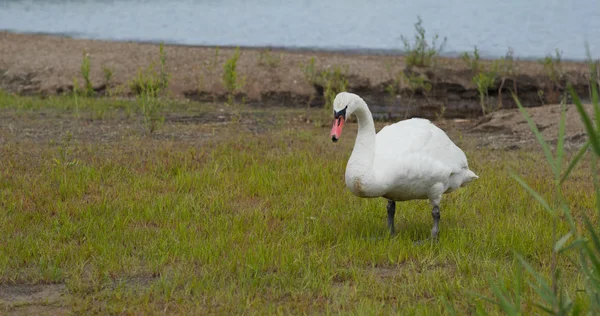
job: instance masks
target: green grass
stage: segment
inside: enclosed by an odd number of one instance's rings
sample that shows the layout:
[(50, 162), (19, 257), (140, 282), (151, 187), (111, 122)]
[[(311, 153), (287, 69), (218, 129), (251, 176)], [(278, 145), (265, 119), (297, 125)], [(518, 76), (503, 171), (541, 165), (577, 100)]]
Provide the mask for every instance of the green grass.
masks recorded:
[[(469, 295), (469, 290), (491, 297), (488, 277), (510, 283), (516, 267), (513, 251), (520, 253), (544, 276), (550, 271), (552, 244), (552, 220), (537, 202), (507, 173), (510, 167), (549, 201), (554, 194), (551, 173), (541, 161), (543, 154), (530, 151), (495, 151), (475, 147), (467, 135), (460, 142), (480, 180), (442, 199), (439, 243), (417, 246), (412, 242), (429, 237), (432, 221), (429, 204), (425, 201), (400, 203), (396, 218), (397, 237), (389, 238), (386, 223), (385, 200), (356, 198), (344, 187), (344, 169), (356, 136), (356, 124), (348, 123), (341, 141), (333, 145), (327, 134), (330, 127), (293, 121), (300, 114), (318, 118), (323, 113), (304, 110), (243, 110), (232, 123), (179, 124), (168, 121), (154, 136), (141, 133), (124, 134), (103, 143), (73, 131), (71, 140), (28, 137), (17, 127), (0, 126), (1, 151), (0, 178), (0, 245), (0, 281), (1, 285), (65, 283), (67, 294), (59, 304), (80, 313), (214, 313), (300, 314), (328, 313), (437, 315), (445, 312), (441, 297), (446, 296), (463, 315), (483, 303)], [(106, 107), (105, 124), (141, 126), (140, 119), (123, 115), (126, 108), (134, 106), (129, 101), (83, 100), (79, 119), (75, 119), (71, 99), (53, 98), (44, 100), (0, 95), (0, 117), (16, 117), (32, 125), (49, 120), (56, 123), (75, 120), (83, 129), (90, 128), (87, 118), (101, 107)], [(577, 167), (563, 190), (577, 219), (584, 213), (596, 220), (589, 169)], [(560, 258), (567, 290), (576, 299), (583, 286), (567, 256)], [(172, 113), (197, 113), (214, 105), (168, 105), (164, 108)], [(19, 307), (4, 302), (0, 310), (10, 311)], [(524, 297), (534, 297), (534, 291), (525, 284)], [(559, 224), (558, 235), (568, 232), (567, 224)], [(500, 313), (494, 306), (481, 305), (492, 314)], [(195, 133), (189, 138), (177, 138), (185, 132)], [(67, 130), (49, 126), (64, 136)], [(176, 136), (160, 137), (172, 129)], [(536, 311), (532, 305), (523, 310)], [(267, 126), (258, 132), (255, 126)]]

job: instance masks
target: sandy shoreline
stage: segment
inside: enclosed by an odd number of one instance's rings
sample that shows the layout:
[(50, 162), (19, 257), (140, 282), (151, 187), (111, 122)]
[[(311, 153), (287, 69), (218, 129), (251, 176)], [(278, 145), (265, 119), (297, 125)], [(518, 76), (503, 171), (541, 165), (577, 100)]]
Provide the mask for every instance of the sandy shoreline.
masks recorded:
[[(270, 58), (276, 61), (271, 65), (264, 65), (264, 49), (243, 48), (238, 63), (238, 73), (246, 79), (239, 97), (245, 97), (248, 103), (302, 107), (307, 106), (310, 99), (314, 107), (324, 103), (316, 88), (304, 79), (302, 64), (307, 64), (311, 57), (315, 57), (315, 65), (318, 70), (330, 69), (337, 66), (346, 69), (345, 75), (349, 83), (348, 90), (361, 94), (374, 107), (374, 112), (395, 117), (405, 115), (435, 116), (443, 106), (447, 117), (464, 117), (480, 115), (480, 106), (476, 87), (472, 81), (473, 76), (464, 61), (458, 58), (440, 58), (436, 69), (416, 69), (433, 82), (434, 90), (423, 95), (417, 94), (411, 98), (409, 107), (407, 97), (410, 93), (407, 84), (400, 83), (400, 94), (392, 97), (386, 90), (398, 73), (407, 69), (404, 58), (396, 55), (345, 53), (325, 51), (314, 51), (270, 50)], [(0, 32), (0, 88), (12, 92), (24, 94), (56, 94), (71, 90), (74, 78), (82, 82), (80, 71), (83, 52), (89, 53), (91, 60), (91, 79), (95, 88), (101, 91), (104, 81), (103, 67), (109, 68), (113, 73), (109, 88), (125, 94), (129, 93), (129, 83), (137, 74), (139, 70), (158, 60), (158, 45), (149, 43), (123, 42), (79, 39), (39, 34), (19, 34), (8, 32)], [(164, 45), (167, 56), (167, 70), (170, 74), (169, 92), (173, 97), (209, 101), (223, 98), (226, 91), (221, 81), (223, 65), (233, 54), (233, 48), (220, 48), (216, 60), (214, 47), (174, 45)], [(537, 92), (547, 88), (548, 80), (542, 65), (536, 61), (519, 61), (515, 65), (514, 82), (510, 80), (506, 86), (515, 86), (523, 102), (531, 106), (541, 105)], [(580, 91), (586, 87), (587, 64), (580, 62), (563, 62), (560, 69)], [(512, 107), (510, 93), (502, 93), (503, 107)], [(498, 98), (496, 86), (490, 89), (490, 98)], [(489, 65), (494, 61), (486, 60), (480, 64)]]

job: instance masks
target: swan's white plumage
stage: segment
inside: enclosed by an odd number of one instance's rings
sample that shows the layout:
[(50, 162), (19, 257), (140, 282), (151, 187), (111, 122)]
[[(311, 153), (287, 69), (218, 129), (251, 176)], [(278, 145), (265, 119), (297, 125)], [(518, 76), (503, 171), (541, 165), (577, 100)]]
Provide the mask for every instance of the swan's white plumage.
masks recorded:
[(337, 114), (346, 107), (347, 117), (354, 113), (358, 120), (358, 132), (354, 148), (346, 168), (346, 186), (354, 194), (360, 197), (382, 197), (396, 201), (404, 201), (414, 199), (429, 199), (434, 206), (439, 205), (442, 194), (451, 192), (478, 178), (468, 167), (467, 158), (461, 149), (456, 146), (444, 132), (427, 119), (415, 118), (401, 121), (383, 128), (379, 133), (375, 133), (372, 116), (365, 102), (358, 96), (352, 93), (342, 92), (334, 99), (334, 110)]
[(379, 180), (384, 182), (388, 189), (383, 196), (393, 200), (400, 201), (414, 199), (434, 199), (441, 194), (453, 191), (478, 177), (468, 169), (468, 164), (465, 154), (450, 139), (444, 132), (427, 119), (413, 118), (384, 127), (376, 136), (373, 169)]

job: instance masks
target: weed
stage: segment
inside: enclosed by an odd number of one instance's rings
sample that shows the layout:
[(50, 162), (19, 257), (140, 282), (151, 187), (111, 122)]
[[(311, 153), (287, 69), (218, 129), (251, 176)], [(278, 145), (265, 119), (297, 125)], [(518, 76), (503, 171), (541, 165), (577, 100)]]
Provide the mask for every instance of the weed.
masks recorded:
[(113, 73), (112, 69), (106, 66), (103, 66), (104, 80), (104, 84), (108, 90), (109, 86), (110, 88), (112, 77), (113, 77)]
[(477, 88), (479, 94), (480, 100), (480, 104), (482, 111), (483, 115), (484, 115), (494, 110), (489, 101), (489, 91), (494, 85), (496, 81), (496, 74), (494, 70), (490, 71), (480, 72), (472, 79)]
[(164, 45), (162, 42), (159, 46), (159, 78), (160, 86), (162, 90), (166, 90), (168, 86), (170, 75), (167, 70), (166, 67), (167, 56), (165, 51), (164, 50)]
[(425, 67), (430, 67), (435, 63), (435, 59), (439, 56), (445, 45), (447, 40), (446, 37), (439, 46), (435, 46), (439, 37), (437, 33), (433, 36), (431, 44), (427, 42), (425, 36), (426, 32), (424, 27), (422, 25), (422, 21), (420, 16), (418, 16), (418, 21), (414, 24), (416, 32), (414, 43), (410, 44), (409, 40), (402, 35), (401, 38), (403, 42), (406, 54), (406, 64), (410, 66)]
[[(348, 84), (346, 73), (347, 71), (347, 67), (342, 67), (335, 65), (331, 68), (319, 71), (317, 69), (315, 63), (315, 57), (311, 57), (307, 64), (301, 63), (300, 65), (306, 82), (316, 88), (322, 87), (325, 100), (325, 106), (326, 108), (331, 106), (334, 98), (339, 92), (346, 91)], [(309, 100), (308, 104), (312, 103), (313, 95)]]
[(542, 64), (548, 81), (545, 93), (544, 92), (545, 101), (549, 103), (557, 103), (561, 99), (560, 94), (560, 90), (565, 89), (562, 85), (565, 75), (562, 69), (561, 59), (561, 55), (557, 48), (554, 56), (549, 54), (538, 63)]
[(539, 61), (543, 66), (547, 76), (551, 82), (555, 84), (555, 85), (559, 85), (561, 80), (563, 79), (564, 74), (562, 70), (561, 63), (561, 55), (557, 48), (554, 58), (550, 53), (543, 59)]
[(446, 108), (444, 104), (443, 103), (440, 107), (440, 111), (435, 113), (436, 119), (436, 120), (440, 120), (443, 119), (445, 114)]
[[(513, 92), (517, 94), (515, 75), (516, 75), (513, 51), (509, 48), (505, 56), (499, 60), (494, 61), (488, 69), (481, 63), (480, 55), (476, 46), (472, 55), (466, 52), (463, 54), (462, 59), (473, 74), (472, 82), (476, 85), (480, 100), (480, 105), (484, 115), (495, 110), (502, 108), (502, 92), (507, 79), (513, 79)], [(490, 103), (489, 96), (489, 91), (495, 84), (499, 80), (498, 95), (498, 102), (495, 107)]]
[(592, 90), (592, 85), (595, 85), (597, 89), (600, 89), (600, 58), (595, 60), (592, 58), (591, 53), (589, 47), (589, 46), (586, 42), (585, 48), (586, 46), (586, 62), (588, 63), (589, 71), (589, 82), (590, 90), (589, 88), (590, 93), (589, 97), (592, 98), (591, 92)]
[[(423, 75), (417, 72), (406, 69), (395, 74), (391, 83), (386, 86), (385, 90), (390, 96), (392, 98), (396, 97), (401, 94), (405, 97), (408, 91), (408, 100), (405, 101), (410, 109), (414, 104), (414, 95), (421, 94), (426, 97), (433, 87), (432, 83)], [(443, 107), (438, 114), (442, 115), (445, 111), (445, 107)], [(405, 115), (406, 116), (409, 112), (407, 108)], [(388, 72), (391, 67), (392, 66), (388, 65)]]
[(425, 94), (427, 92), (431, 91), (432, 85), (427, 79), (427, 78), (420, 74), (413, 72), (408, 71), (407, 73), (401, 71), (400, 74), (404, 83), (408, 88), (412, 96), (417, 93), (421, 93)]
[(88, 53), (84, 51), (83, 54), (82, 63), (80, 67), (80, 71), (82, 76), (84, 80), (84, 91), (83, 91), (85, 96), (93, 96), (95, 91), (94, 92), (93, 86), (91, 82), (90, 76), (91, 68), (91, 61), (89, 53)]
[(479, 52), (477, 46), (474, 47), (473, 55), (471, 55), (467, 52), (464, 53), (462, 57), (463, 60), (470, 70), (475, 74), (479, 73), (481, 69)]
[(77, 79), (75, 78), (73, 78), (73, 95), (75, 107), (75, 112), (76, 116), (78, 116), (79, 110), (78, 89), (79, 85)]
[[(432, 83), (423, 75), (408, 69), (407, 70), (398, 72), (397, 74), (393, 76), (393, 81), (385, 87), (385, 91), (393, 98), (401, 94), (406, 98), (406, 90), (408, 93), (408, 99), (406, 100), (407, 110), (405, 113), (405, 118), (409, 113), (408, 109), (414, 105), (414, 95), (421, 94), (426, 97), (432, 89)], [(438, 113), (438, 118), (445, 113), (445, 107), (442, 107)]]
[(245, 81), (244, 79), (240, 77), (237, 71), (237, 63), (240, 56), (240, 52), (239, 47), (237, 47), (232, 57), (228, 59), (225, 63), (223, 67), (224, 73), (223, 71), (222, 81), (225, 87), (228, 92), (228, 103), (231, 105), (235, 103), (235, 92), (236, 92), (243, 88)]
[(55, 170), (58, 174), (59, 180), (59, 191), (64, 198), (66, 189), (69, 185), (68, 181), (68, 169), (79, 164), (79, 160), (71, 158), (72, 149), (70, 147), (71, 142), (72, 138), (72, 132), (67, 131), (63, 137), (57, 149), (58, 153), (57, 157), (53, 159)]
[(320, 74), (318, 80), (324, 88), (325, 108), (330, 108), (333, 104), (336, 95), (341, 92), (346, 91), (348, 85), (348, 81), (346, 77), (344, 69), (342, 67), (335, 65), (333, 69), (323, 70)]
[(309, 63), (305, 64), (301, 63), (301, 68), (306, 82), (307, 82), (312, 85), (315, 84), (318, 76), (315, 66), (315, 57), (311, 57), (308, 62)]
[(400, 74), (394, 74), (392, 70), (392, 68), (393, 64), (390, 62), (385, 65), (389, 75), (392, 77), (392, 82), (385, 87), (385, 91), (388, 92), (389, 96), (393, 98), (397, 96), (400, 90)]
[(72, 150), (70, 146), (71, 144), (73, 134), (68, 130), (63, 136), (57, 150), (57, 156), (53, 160), (56, 166), (66, 167), (78, 164), (77, 160), (71, 158)]
[(130, 83), (130, 87), (136, 94), (137, 100), (144, 118), (145, 125), (150, 133), (154, 133), (164, 122), (164, 117), (162, 114), (162, 107), (165, 102), (158, 99), (166, 90), (169, 83), (170, 75), (167, 71), (166, 66), (167, 56), (162, 42), (159, 47), (159, 68), (158, 73), (155, 69), (155, 62), (151, 63), (145, 72), (140, 69), (137, 77)]
[(513, 50), (510, 47), (505, 55), (495, 66), (498, 72), (500, 83), (498, 89), (498, 108), (502, 108), (502, 92), (504, 88), (505, 83), (507, 79), (512, 79), (513, 83), (513, 94), (518, 95), (516, 76), (516, 69)]
[(506, 53), (505, 56), (500, 59), (499, 64), (497, 68), (499, 75), (503, 77), (514, 77), (516, 74), (516, 65), (513, 48), (509, 48)]
[(158, 130), (163, 123), (165, 118), (162, 114), (162, 110), (164, 103), (164, 101), (159, 100), (158, 96), (160, 92), (156, 90), (155, 91), (156, 87), (150, 84), (146, 86), (140, 86), (140, 91), (137, 95), (137, 100), (144, 118), (145, 125), (147, 129), (151, 134)]
[(170, 76), (166, 69), (166, 53), (164, 50), (164, 45), (162, 42), (159, 47), (159, 68), (157, 72), (155, 69), (155, 62), (152, 62), (144, 72), (142, 69), (138, 70), (138, 76), (131, 81), (130, 85), (130, 89), (138, 95), (151, 93), (153, 97), (157, 97), (167, 89), (168, 87)]
[(273, 56), (271, 53), (270, 49), (263, 49), (265, 50), (261, 50), (259, 54), (258, 65), (267, 67), (271, 69), (274, 69), (278, 67), (284, 55), (280, 54), (278, 55), (280, 56)]

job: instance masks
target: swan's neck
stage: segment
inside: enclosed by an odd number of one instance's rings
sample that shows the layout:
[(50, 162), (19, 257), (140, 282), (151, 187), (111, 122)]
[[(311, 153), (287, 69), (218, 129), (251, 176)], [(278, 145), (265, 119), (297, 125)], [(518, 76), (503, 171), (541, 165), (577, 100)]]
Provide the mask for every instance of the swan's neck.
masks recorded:
[(359, 105), (357, 109), (354, 113), (356, 115), (358, 123), (358, 131), (353, 151), (350, 160), (360, 161), (364, 167), (371, 169), (373, 163), (375, 147), (375, 130), (373, 118), (371, 113), (364, 101), (359, 100)]
[(370, 195), (365, 191), (371, 191), (367, 188), (374, 188), (375, 184), (373, 169), (373, 164), (375, 153), (376, 134), (372, 115), (365, 102), (361, 99), (357, 100), (357, 108), (354, 112), (357, 118), (358, 124), (358, 132), (353, 150), (346, 169), (346, 183), (352, 192), (358, 195)]

